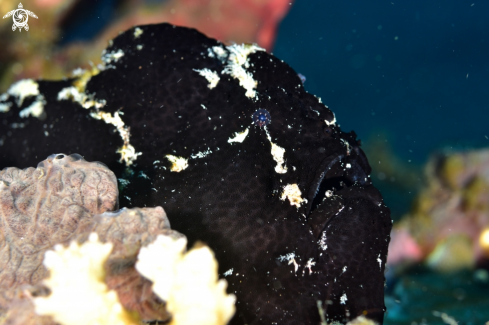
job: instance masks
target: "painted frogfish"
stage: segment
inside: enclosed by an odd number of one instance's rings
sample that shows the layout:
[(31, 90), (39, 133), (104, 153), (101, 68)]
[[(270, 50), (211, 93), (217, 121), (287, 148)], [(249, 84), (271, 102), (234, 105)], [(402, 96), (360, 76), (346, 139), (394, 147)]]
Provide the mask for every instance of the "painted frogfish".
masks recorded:
[(88, 71), (76, 70), (72, 78), (59, 81), (22, 80), (13, 85), (0, 99), (0, 168), (30, 166), (54, 153), (80, 153), (86, 160), (103, 162), (118, 176), (121, 208), (162, 206), (168, 215), (172, 228), (186, 235), (190, 245), (197, 241), (205, 242), (214, 250), (219, 264), (219, 274), (229, 282), (228, 291), (237, 296), (236, 313), (231, 324), (319, 324), (323, 313), (327, 320), (345, 322), (361, 315), (382, 324), (384, 311), (384, 271), (391, 227), (390, 212), (369, 176), (371, 169), (355, 133), (341, 131), (333, 112), (316, 97), (305, 90), (299, 75), (287, 64), (255, 45), (225, 45), (194, 30), (165, 24), (134, 27), (112, 40), (102, 56), (103, 64)]

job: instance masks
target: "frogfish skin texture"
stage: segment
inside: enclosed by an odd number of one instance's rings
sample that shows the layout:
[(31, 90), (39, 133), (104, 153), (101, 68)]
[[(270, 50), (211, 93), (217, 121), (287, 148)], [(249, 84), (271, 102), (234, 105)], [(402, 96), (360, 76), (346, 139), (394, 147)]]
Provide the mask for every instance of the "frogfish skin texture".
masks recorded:
[[(89, 160), (101, 161), (114, 171), (120, 182), (120, 207), (144, 207), (163, 206), (173, 228), (186, 235), (190, 245), (197, 240), (207, 243), (215, 252), (219, 265), (219, 274), (229, 282), (228, 291), (237, 295), (237, 311), (231, 324), (319, 324), (318, 300), (330, 320), (347, 321), (361, 314), (382, 324), (384, 311), (384, 272), (391, 225), (390, 213), (369, 177), (371, 169), (354, 132), (346, 133), (341, 131), (331, 110), (316, 97), (306, 92), (297, 73), (285, 63), (255, 46), (224, 45), (192, 29), (162, 24), (137, 27), (143, 31), (135, 38), (133, 29), (119, 35), (106, 50), (104, 70), (93, 76), (81, 91), (85, 96), (60, 97), (62, 90), (73, 86), (76, 80), (38, 81), (39, 91), (45, 101), (43, 115), (20, 117), (19, 112), (33, 103), (37, 97), (27, 97), (19, 108), (13, 94), (2, 100), (11, 108), (0, 115), (0, 168), (10, 166), (25, 167), (54, 152), (79, 153)], [(259, 116), (252, 117), (258, 110), (266, 110)]]

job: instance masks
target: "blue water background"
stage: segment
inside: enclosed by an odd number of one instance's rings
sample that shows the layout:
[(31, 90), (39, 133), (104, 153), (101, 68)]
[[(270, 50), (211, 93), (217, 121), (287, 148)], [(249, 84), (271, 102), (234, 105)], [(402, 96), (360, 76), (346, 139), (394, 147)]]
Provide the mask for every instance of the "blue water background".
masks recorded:
[(364, 0), (297, 0), (280, 26), (276, 43), (273, 53), (306, 77), (306, 90), (319, 96), (334, 112), (343, 130), (354, 130), (364, 140), (380, 132), (386, 132), (396, 154), (417, 164), (423, 162), (432, 151), (442, 148), (459, 149), (488, 146), (489, 98), (489, 1), (432, 0), (406, 0), (402, 1)]

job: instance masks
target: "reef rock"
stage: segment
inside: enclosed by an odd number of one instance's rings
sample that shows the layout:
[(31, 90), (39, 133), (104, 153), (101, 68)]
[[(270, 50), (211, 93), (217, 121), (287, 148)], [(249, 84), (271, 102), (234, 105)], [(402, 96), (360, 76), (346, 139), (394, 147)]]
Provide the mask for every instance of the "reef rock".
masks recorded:
[(177, 238), (184, 236), (171, 230), (168, 219), (162, 208), (123, 209), (111, 212), (117, 205), (118, 192), (116, 176), (103, 164), (95, 162), (88, 162), (76, 154), (70, 155), (59, 154), (50, 156), (35, 168), (20, 169), (8, 167), (0, 172), (0, 248), (0, 260), (2, 264), (0, 271), (0, 311), (5, 312), (8, 308), (10, 315), (21, 314), (11, 310), (26, 305), (17, 297), (22, 294), (22, 288), (38, 285), (49, 273), (42, 264), (45, 252), (57, 244), (67, 245), (70, 241), (85, 242), (91, 232), (97, 233), (101, 241), (112, 243), (113, 248), (105, 265), (106, 269), (105, 281), (110, 289), (116, 291), (123, 306), (129, 310), (138, 311), (144, 319), (155, 319), (164, 320), (168, 318), (164, 305), (151, 291), (151, 282), (140, 276), (134, 267), (139, 249), (155, 240), (158, 235), (162, 234)]
[(237, 295), (237, 312), (231, 324), (317, 324), (320, 320), (317, 301), (322, 301), (328, 320), (348, 321), (362, 315), (381, 323), (385, 309), (383, 298), (385, 264), (391, 226), (390, 212), (369, 178), (371, 169), (354, 132), (346, 133), (340, 130), (333, 113), (320, 99), (306, 92), (298, 75), (285, 63), (255, 45), (225, 45), (194, 30), (165, 24), (135, 27), (114, 39), (103, 54), (104, 66), (86, 73), (76, 80), (51, 81), (17, 84), (1, 97), (0, 166), (24, 166), (51, 152), (83, 152), (88, 160), (101, 160), (113, 170), (123, 185), (120, 200), (122, 206), (163, 206), (169, 217), (173, 228), (187, 236), (190, 244), (200, 239), (212, 248), (219, 263), (219, 273), (229, 282), (229, 291)]
[(458, 152), (453, 152), (433, 155), (425, 167), (426, 185), (416, 197), (411, 212), (402, 218), (395, 227), (391, 244), (393, 254), (389, 256), (389, 263), (395, 265), (400, 263), (404, 260), (407, 264), (424, 260), (428, 266), (438, 271), (453, 271), (475, 267), (478, 264), (485, 264), (489, 259), (489, 240), (484, 238), (489, 230), (489, 202), (487, 194), (489, 190), (489, 149)]

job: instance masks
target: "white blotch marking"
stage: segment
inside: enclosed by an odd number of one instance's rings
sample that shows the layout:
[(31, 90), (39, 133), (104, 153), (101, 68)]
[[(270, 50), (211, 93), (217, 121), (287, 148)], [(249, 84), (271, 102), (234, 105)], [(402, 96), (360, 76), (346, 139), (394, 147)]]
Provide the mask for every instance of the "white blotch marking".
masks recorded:
[(380, 255), (379, 253), (377, 260), (377, 262), (379, 263), (379, 267), (381, 270), (382, 266), (382, 261), (380, 257)]
[(267, 128), (265, 126), (265, 129), (267, 137), (271, 144), (271, 153), (273, 158), (276, 162), (277, 164), (275, 168), (275, 171), (280, 174), (283, 174), (287, 172), (287, 168), (285, 165), (284, 155), (285, 153), (285, 149), (272, 142), (272, 141), (271, 137)]
[[(38, 118), (44, 113), (44, 106), (46, 103), (44, 96), (39, 92), (39, 86), (37, 82), (31, 79), (23, 79), (11, 85), (7, 92), (0, 96), (0, 102), (5, 102), (11, 96), (15, 97), (17, 106), (22, 106), (24, 99), (28, 97), (37, 96), (34, 102), (30, 105), (19, 112), (19, 117), (25, 118), (31, 115)], [(13, 104), (11, 103), (0, 103), (0, 112), (8, 112)]]
[(203, 68), (205, 69), (192, 69), (195, 71), (199, 73), (199, 75), (200, 75), (207, 79), (208, 83), (209, 81), (208, 88), (212, 89), (217, 86), (217, 85), (220, 80), (218, 73), (207, 68)]
[(213, 47), (208, 49), (208, 56), (213, 58), (217, 56), (218, 59), (222, 61), (227, 57), (227, 53), (222, 46), (215, 46)]
[(341, 140), (346, 147), (346, 152), (348, 157), (350, 154), (351, 150), (349, 142), (341, 138), (340, 140)]
[(106, 100), (97, 100), (94, 98), (94, 94), (87, 95), (87, 94), (83, 92), (81, 93), (77, 88), (73, 87), (66, 87), (61, 90), (58, 94), (57, 99), (58, 101), (65, 100), (71, 100), (80, 104), (84, 108), (86, 109), (94, 107), (98, 109), (102, 108), (106, 104)]
[(347, 299), (348, 300), (345, 292), (340, 298), (340, 304), (346, 304)]
[(299, 265), (295, 260), (295, 253), (292, 252), (285, 255), (280, 256), (276, 259), (279, 260), (281, 262), (288, 261), (288, 265), (294, 264), (295, 273), (296, 273), (299, 267)]
[(287, 172), (287, 168), (285, 165), (284, 157), (285, 151), (285, 149), (272, 142), (271, 141), (272, 149), (271, 147), (271, 152), (273, 159), (277, 162), (277, 166), (275, 167), (275, 171), (280, 174), (283, 174)]
[(118, 180), (120, 185), (124, 187), (130, 184), (130, 181), (125, 179), (119, 178)]
[(327, 249), (326, 239), (327, 241), (326, 235), (326, 231), (323, 231), (321, 235), (321, 237), (319, 241), (318, 242), (318, 243), (320, 247), (323, 251)]
[(324, 120), (326, 124), (326, 125), (330, 126), (331, 125), (335, 125), (337, 121), (335, 116), (333, 112), (333, 119), (332, 121)]
[[(248, 59), (249, 55), (258, 51), (265, 51), (264, 49), (254, 44), (234, 44), (226, 47), (230, 53), (225, 61), (226, 55), (224, 49), (221, 47), (213, 47), (213, 53), (226, 65), (222, 73), (231, 75), (233, 78), (238, 79), (240, 84), (246, 91), (245, 95), (250, 98), (257, 99), (256, 93), (257, 81), (253, 79), (253, 75), (246, 70), (250, 65)], [(210, 50), (208, 54), (212, 53)]]
[(189, 156), (193, 159), (199, 158), (203, 158), (210, 154), (211, 153), (213, 152), (211, 151), (209, 147), (206, 151), (198, 152), (197, 154)]
[(238, 142), (241, 143), (244, 141), (247, 136), (249, 132), (249, 128), (246, 128), (244, 131), (240, 132), (235, 132), (235, 135), (232, 139), (231, 136), (228, 140), (228, 143)]
[(34, 117), (38, 118), (43, 114), (44, 110), (44, 106), (46, 102), (43, 95), (38, 95), (35, 100), (31, 105), (24, 109), (19, 112), (19, 116), (22, 118), (25, 118), (31, 115)]
[(298, 209), (303, 202), (307, 203), (307, 199), (303, 199), (301, 196), (301, 192), (297, 184), (287, 184), (283, 189), (280, 199), (284, 202), (287, 198), (289, 201), (291, 206), (296, 206)]
[(120, 49), (119, 50), (111, 52), (106, 52), (106, 50), (105, 49), (102, 53), (102, 58), (101, 56), (102, 61), (106, 64), (110, 64), (112, 62), (116, 62), (121, 58), (124, 56), (124, 52)]
[(143, 45), (141, 44), (139, 44), (136, 46), (137, 50), (142, 50), (143, 49)]
[(9, 111), (11, 106), (12, 106), (12, 103), (0, 103), (0, 112), (7, 112)]
[(172, 164), (171, 169), (169, 169), (173, 172), (179, 172), (185, 170), (188, 166), (188, 159), (186, 159), (182, 157), (171, 155), (166, 155), (165, 158), (167, 158)]
[(232, 275), (233, 271), (233, 268), (230, 269), (223, 273), (224, 278), (225, 277), (231, 275)]
[(124, 143), (123, 146), (115, 151), (121, 155), (119, 162), (124, 162), (128, 166), (132, 165), (139, 155), (143, 154), (140, 152), (136, 152), (135, 148), (129, 142), (130, 138), (130, 134), (129, 129), (125, 124), (120, 117), (121, 112), (117, 111), (113, 114), (101, 111), (89, 113), (91, 117), (100, 120), (102, 120), (106, 123), (115, 126)]
[(19, 107), (21, 106), (25, 98), (27, 97), (40, 95), (38, 83), (31, 79), (24, 79), (18, 81), (10, 86), (6, 94), (3, 94), (0, 98), (1, 101), (6, 101), (8, 97), (7, 94), (17, 98), (16, 102)]
[(140, 171), (138, 175), (138, 177), (143, 177), (141, 178), (149, 179), (149, 177), (142, 171)]
[(347, 266), (344, 266), (342, 270), (342, 274), (346, 272), (347, 268)]
[(143, 33), (144, 32), (141, 28), (137, 27), (136, 27), (134, 31), (134, 38), (136, 39), (140, 37)]
[(79, 77), (83, 75), (88, 71), (84, 69), (83, 69), (79, 67), (77, 68), (72, 71), (72, 76), (75, 77)]
[(303, 273), (304, 273), (307, 268), (309, 271), (309, 275), (312, 274), (312, 266), (315, 266), (316, 264), (317, 263), (312, 260), (314, 260), (313, 258), (309, 258), (305, 266)]
[(295, 253), (293, 252), (291, 253), (287, 253), (289, 254), (279, 256), (277, 259), (281, 262), (286, 261), (290, 261), (290, 260), (295, 258)]

